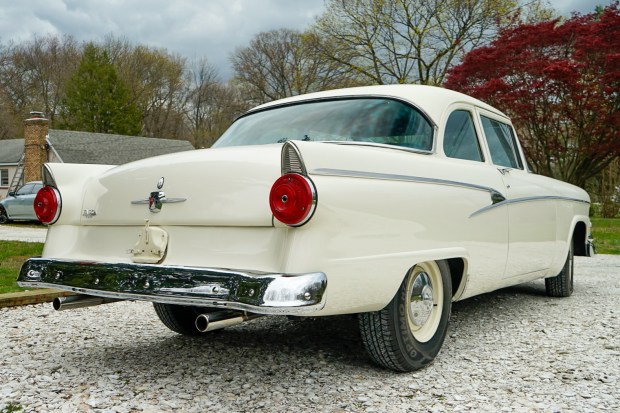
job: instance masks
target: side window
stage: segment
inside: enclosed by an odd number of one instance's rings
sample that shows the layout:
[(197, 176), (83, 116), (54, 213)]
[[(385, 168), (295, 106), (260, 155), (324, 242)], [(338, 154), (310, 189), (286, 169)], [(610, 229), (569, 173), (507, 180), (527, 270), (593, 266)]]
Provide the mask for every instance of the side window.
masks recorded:
[(443, 145), (446, 156), (454, 158), (476, 161), (483, 161), (483, 158), (475, 130), (471, 113), (465, 110), (456, 110), (450, 114), (446, 124), (444, 135), (444, 140)]
[(20, 188), (16, 193), (16, 195), (26, 195), (31, 193), (33, 188), (34, 184), (27, 184)]
[(517, 147), (515, 135), (510, 125), (500, 122), (496, 120), (481, 116), (482, 124), (483, 128), (489, 148), (492, 160), (495, 165), (503, 166), (512, 168), (523, 169), (522, 162)]

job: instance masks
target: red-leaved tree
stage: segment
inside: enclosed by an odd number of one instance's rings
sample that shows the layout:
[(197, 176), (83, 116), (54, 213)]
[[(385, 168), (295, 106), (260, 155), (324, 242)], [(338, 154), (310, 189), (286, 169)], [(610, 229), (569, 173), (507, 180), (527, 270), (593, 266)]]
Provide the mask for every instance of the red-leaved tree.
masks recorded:
[(509, 115), (516, 127), (531, 165), (536, 172), (561, 179), (583, 187), (587, 180), (597, 175), (612, 161), (620, 156), (620, 13), (617, 1), (607, 7), (589, 15), (575, 15), (564, 22), (557, 20), (520, 26), (503, 32), (490, 45), (476, 49), (466, 55), (461, 65), (452, 69), (445, 84), (449, 88), (474, 96), (495, 106)]

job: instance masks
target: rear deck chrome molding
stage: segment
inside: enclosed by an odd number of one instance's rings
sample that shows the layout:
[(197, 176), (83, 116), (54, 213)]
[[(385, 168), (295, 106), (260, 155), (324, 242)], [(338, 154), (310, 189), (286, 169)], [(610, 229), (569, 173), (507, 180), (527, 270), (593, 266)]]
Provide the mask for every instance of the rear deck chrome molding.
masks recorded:
[[(179, 203), (184, 202), (188, 199), (184, 198), (171, 198), (165, 197), (160, 199), (161, 204), (162, 203)], [(136, 205), (149, 204), (149, 198), (143, 198), (145, 199), (134, 200), (130, 203)]]
[(23, 265), (18, 280), (19, 286), (53, 288), (93, 296), (124, 300), (140, 300), (171, 304), (226, 308), (252, 312), (262, 314), (297, 314), (318, 311), (324, 307), (327, 278), (323, 272), (296, 274), (283, 274), (211, 268), (122, 263), (110, 263), (32, 258)]

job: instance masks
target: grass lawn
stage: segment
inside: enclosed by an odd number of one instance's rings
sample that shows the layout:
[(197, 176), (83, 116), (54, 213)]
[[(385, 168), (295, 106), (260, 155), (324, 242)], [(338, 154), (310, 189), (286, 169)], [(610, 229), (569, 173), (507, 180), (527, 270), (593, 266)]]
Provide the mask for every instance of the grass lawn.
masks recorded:
[(592, 233), (597, 254), (620, 254), (620, 218), (592, 218)]
[(0, 241), (0, 294), (13, 292), (24, 291), (25, 289), (19, 287), (15, 282), (22, 264), (28, 258), (41, 255), (43, 247), (43, 243), (35, 243), (12, 241)]

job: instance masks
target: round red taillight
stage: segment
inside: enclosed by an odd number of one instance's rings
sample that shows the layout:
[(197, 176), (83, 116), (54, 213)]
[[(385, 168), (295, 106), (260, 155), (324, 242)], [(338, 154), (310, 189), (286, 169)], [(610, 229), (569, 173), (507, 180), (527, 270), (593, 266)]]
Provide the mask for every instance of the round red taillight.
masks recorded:
[(40, 222), (46, 224), (50, 224), (56, 221), (60, 213), (60, 196), (58, 192), (54, 187), (46, 186), (39, 190), (34, 200), (34, 207), (35, 213)]
[(271, 189), (269, 201), (272, 213), (276, 219), (285, 224), (292, 226), (300, 226), (307, 222), (311, 217), (315, 209), (317, 197), (315, 188), (312, 182), (307, 177), (294, 173), (290, 173), (282, 176), (276, 180)]

